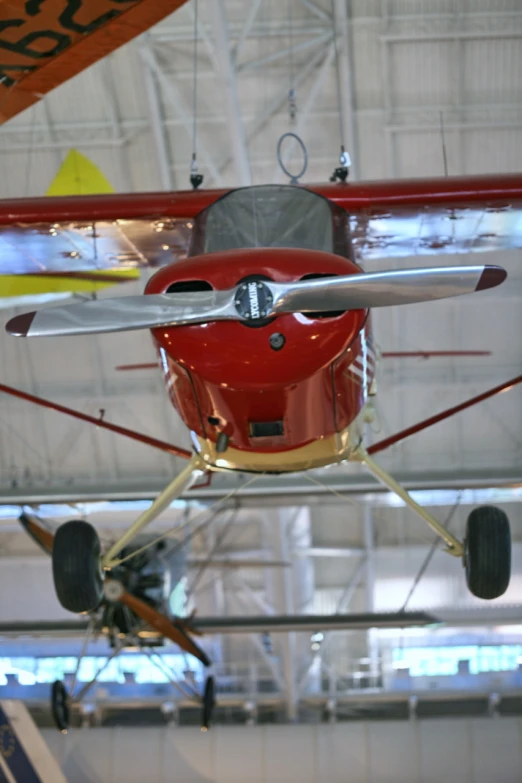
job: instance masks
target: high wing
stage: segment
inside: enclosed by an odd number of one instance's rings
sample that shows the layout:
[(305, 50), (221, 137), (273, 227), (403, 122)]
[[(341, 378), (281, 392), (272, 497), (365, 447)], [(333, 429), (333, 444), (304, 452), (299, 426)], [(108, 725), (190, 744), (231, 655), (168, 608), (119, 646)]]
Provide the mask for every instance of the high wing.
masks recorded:
[[(226, 194), (227, 190), (192, 190), (188, 191), (24, 199), (0, 201), (0, 273), (13, 275), (50, 271), (65, 272), (162, 266), (186, 256), (195, 217), (204, 209)], [(522, 174), (364, 182), (306, 186), (312, 191), (339, 205), (350, 215), (351, 239), (356, 260), (363, 261), (375, 258), (474, 252), (522, 247)]]
[(9, 2), (0, 1), (0, 124), (15, 116), (39, 100), (42, 96), (159, 22), (182, 5), (187, 0), (44, 0), (9, 0)]
[(412, 180), (378, 181), (348, 185), (338, 197), (328, 189), (317, 190), (333, 200), (349, 213), (351, 240), (356, 260), (364, 261), (381, 258), (450, 254), (490, 251), (522, 247), (522, 174), (511, 174)]

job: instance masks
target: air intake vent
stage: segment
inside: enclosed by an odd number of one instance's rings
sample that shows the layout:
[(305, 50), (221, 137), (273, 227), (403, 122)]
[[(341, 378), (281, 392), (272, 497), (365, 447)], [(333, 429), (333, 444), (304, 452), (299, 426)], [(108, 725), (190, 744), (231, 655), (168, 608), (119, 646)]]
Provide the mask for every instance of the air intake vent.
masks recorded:
[(284, 433), (283, 420), (270, 422), (249, 422), (250, 432), (251, 438), (269, 437), (282, 436)]
[(167, 288), (166, 293), (181, 293), (194, 292), (209, 291), (213, 290), (211, 285), (208, 282), (200, 280), (193, 280), (189, 281), (180, 281), (172, 284)]

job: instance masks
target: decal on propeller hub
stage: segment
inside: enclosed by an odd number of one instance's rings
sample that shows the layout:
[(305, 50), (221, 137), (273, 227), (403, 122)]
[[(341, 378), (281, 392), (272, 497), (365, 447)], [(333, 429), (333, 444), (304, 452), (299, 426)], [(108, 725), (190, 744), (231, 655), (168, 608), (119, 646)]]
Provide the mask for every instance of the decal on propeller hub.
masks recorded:
[(251, 280), (251, 281), (243, 283), (237, 289), (235, 301), (236, 309), (239, 315), (248, 320), (259, 320), (265, 318), (269, 313), (273, 300), (272, 293), (266, 284), (258, 280)]

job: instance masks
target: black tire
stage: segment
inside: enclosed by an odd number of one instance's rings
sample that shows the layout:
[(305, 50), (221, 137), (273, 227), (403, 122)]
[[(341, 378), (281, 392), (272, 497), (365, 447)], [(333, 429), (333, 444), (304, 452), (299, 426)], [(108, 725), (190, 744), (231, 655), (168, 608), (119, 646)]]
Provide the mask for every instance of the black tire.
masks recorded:
[(511, 538), (509, 522), (505, 512), (493, 506), (482, 506), (472, 511), (467, 520), (464, 557), (467, 583), (469, 589), (472, 594), (483, 599), (493, 599), (503, 595), (509, 586), (511, 571)]
[(204, 692), (202, 700), (203, 704), (202, 715), (201, 728), (206, 731), (210, 727), (216, 702), (215, 699), (215, 681), (213, 676), (208, 676), (205, 683)]
[(87, 522), (80, 520), (74, 520), (65, 523), (58, 528), (54, 538), (52, 556), (54, 584), (57, 596), (62, 606), (71, 612), (80, 613), (91, 611), (98, 607), (103, 596), (103, 575), (101, 567), (101, 551), (99, 539), (95, 529)]
[(69, 728), (70, 715), (69, 704), (69, 697), (63, 681), (58, 680), (53, 683), (51, 690), (51, 708), (54, 721), (57, 727), (62, 733), (66, 733)]

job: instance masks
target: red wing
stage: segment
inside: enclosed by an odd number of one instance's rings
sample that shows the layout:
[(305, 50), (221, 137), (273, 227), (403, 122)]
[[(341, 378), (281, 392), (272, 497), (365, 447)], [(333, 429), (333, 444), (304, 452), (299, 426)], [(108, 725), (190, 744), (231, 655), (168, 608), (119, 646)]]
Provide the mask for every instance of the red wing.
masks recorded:
[(378, 258), (465, 253), (522, 247), (522, 174), (367, 182), (310, 187), (315, 192), (320, 193), (344, 208), (350, 215), (351, 238), (357, 260), (365, 261)]
[(45, 94), (154, 25), (183, 5), (186, 0), (44, 0), (12, 0), (0, 3), (0, 124), (13, 117), (37, 101)]
[[(180, 192), (22, 199), (0, 202), (0, 250), (4, 275), (49, 270), (81, 271), (85, 269), (150, 266), (166, 264), (186, 255), (194, 216), (228, 192), (219, 190), (193, 190)], [(361, 260), (418, 255), (436, 255), (522, 247), (522, 174), (416, 180), (405, 180), (309, 186), (310, 190), (326, 197), (346, 210), (351, 217), (351, 234), (356, 256)]]
[(51, 555), (53, 547), (54, 536), (52, 532), (46, 528), (41, 520), (34, 515), (23, 512), (19, 517), (20, 522), (30, 536), (47, 554)]
[(188, 250), (194, 216), (224, 193), (224, 191), (193, 191), (171, 193), (119, 194), (87, 196), (22, 199), (0, 201), (0, 256), (2, 260), (2, 274), (11, 275), (54, 271), (80, 272), (89, 270), (152, 267), (162, 266), (185, 257)]

